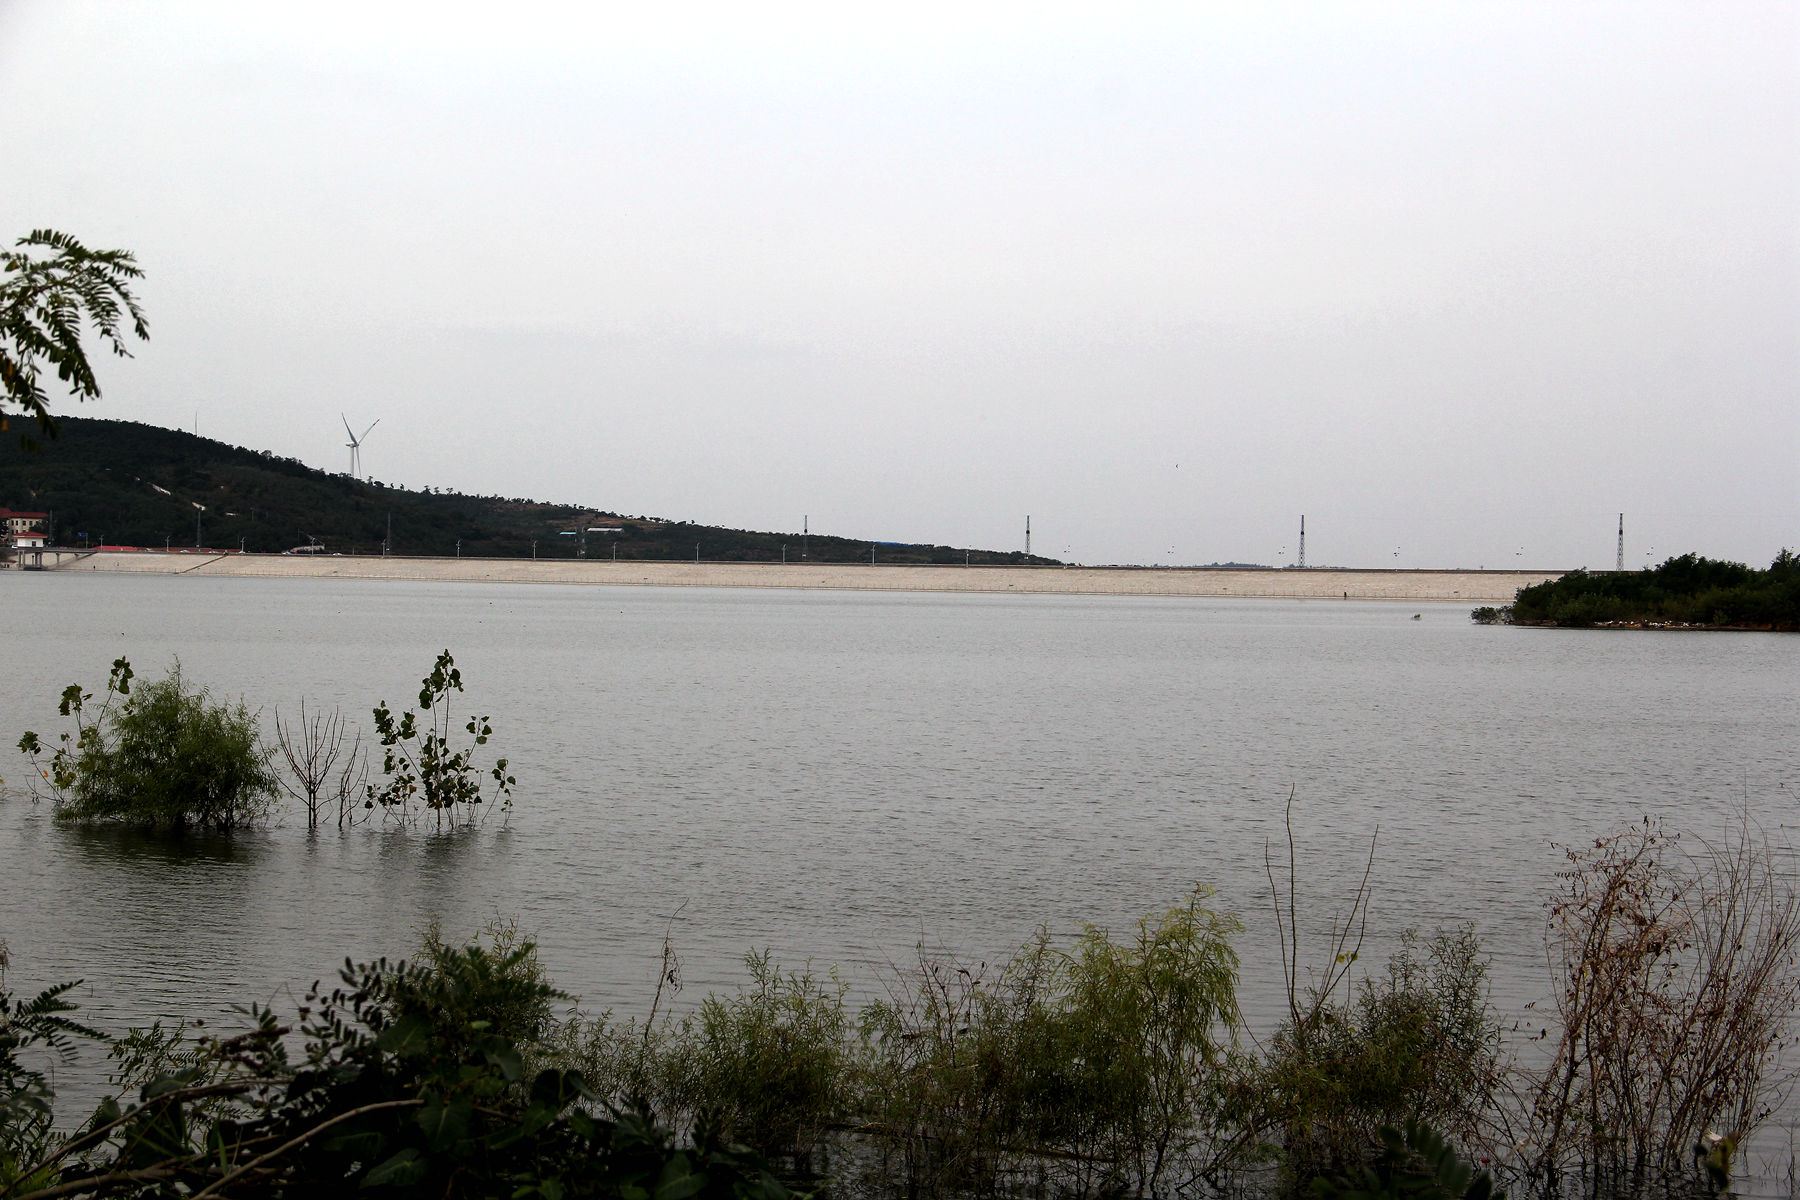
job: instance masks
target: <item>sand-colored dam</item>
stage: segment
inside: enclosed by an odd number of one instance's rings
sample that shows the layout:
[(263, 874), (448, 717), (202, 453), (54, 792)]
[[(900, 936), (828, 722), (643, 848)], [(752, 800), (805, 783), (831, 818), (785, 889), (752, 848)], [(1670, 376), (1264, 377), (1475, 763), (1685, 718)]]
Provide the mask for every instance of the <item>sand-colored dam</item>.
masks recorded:
[(65, 551), (42, 555), (44, 570), (249, 577), (768, 588), (1016, 594), (1072, 594), (1467, 602), (1485, 604), (1510, 602), (1518, 588), (1559, 576), (1561, 571), (1030, 567), (984, 567), (797, 563), (615, 562), (608, 560), (549, 560), (216, 554), (200, 552), (104, 551), (78, 554)]

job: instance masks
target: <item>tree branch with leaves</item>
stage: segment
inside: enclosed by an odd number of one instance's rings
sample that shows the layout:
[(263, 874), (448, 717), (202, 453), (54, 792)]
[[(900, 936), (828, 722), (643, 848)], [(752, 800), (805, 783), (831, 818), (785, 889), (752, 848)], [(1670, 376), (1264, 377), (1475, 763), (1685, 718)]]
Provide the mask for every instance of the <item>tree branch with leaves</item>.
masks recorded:
[[(58, 429), (44, 385), (45, 374), (51, 370), (77, 400), (98, 399), (102, 392), (81, 340), (89, 328), (118, 356), (129, 357), (128, 339), (148, 340), (148, 323), (128, 284), (144, 276), (131, 251), (93, 250), (67, 234), (38, 228), (16, 242), (15, 249), (0, 252), (0, 430), (7, 429), (9, 409), (34, 420), (42, 435), (56, 438)], [(31, 450), (37, 444), (29, 434), (20, 433), (21, 444)]]

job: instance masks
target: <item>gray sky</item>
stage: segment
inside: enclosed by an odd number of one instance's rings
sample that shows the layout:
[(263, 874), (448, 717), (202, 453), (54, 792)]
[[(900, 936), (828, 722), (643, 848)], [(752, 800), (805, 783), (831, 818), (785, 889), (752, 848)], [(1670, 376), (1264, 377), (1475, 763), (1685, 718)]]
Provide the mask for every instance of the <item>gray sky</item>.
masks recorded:
[(349, 459), (338, 412), (376, 428), (363, 453), (374, 478), (739, 526), (924, 541), (1016, 548), (1029, 512), (1036, 550), (1088, 562), (1291, 561), (1302, 512), (1315, 565), (1610, 567), (1617, 511), (1626, 511), (1629, 564), (1690, 549), (1765, 564), (1783, 544), (1800, 547), (1800, 6), (1736, 4), (877, 5), (219, 4), (0, 0), (0, 237), (47, 225), (140, 255), (153, 341), (103, 372), (104, 399), (80, 412), (188, 428), (341, 472)]

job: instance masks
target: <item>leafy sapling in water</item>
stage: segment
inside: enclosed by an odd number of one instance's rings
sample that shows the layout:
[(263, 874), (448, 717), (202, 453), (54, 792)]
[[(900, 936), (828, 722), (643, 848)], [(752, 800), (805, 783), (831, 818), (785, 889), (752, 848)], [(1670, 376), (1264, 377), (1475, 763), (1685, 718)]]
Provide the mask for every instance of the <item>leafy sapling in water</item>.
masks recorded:
[(41, 798), (40, 783), (48, 783), (54, 796), (64, 796), (76, 787), (82, 776), (82, 763), (90, 763), (105, 752), (105, 724), (115, 699), (129, 696), (133, 669), (125, 657), (115, 659), (110, 669), (105, 699), (91, 720), (84, 716), (85, 705), (95, 697), (77, 684), (71, 684), (63, 691), (58, 710), (60, 715), (75, 720), (75, 731), (61, 733), (47, 765), (40, 761), (46, 747), (35, 731), (24, 732), (17, 747), (31, 759), (37, 771), (32, 786), (33, 799)]
[(435, 817), (438, 827), (477, 823), (480, 807), (487, 799), (483, 774), (489, 777), (504, 812), (511, 812), (511, 790), (517, 780), (507, 772), (508, 760), (500, 757), (485, 773), (474, 764), (476, 748), (486, 745), (493, 733), (488, 715), (471, 716), (462, 727), (471, 740), (462, 749), (454, 749), (449, 738), (454, 719), (449, 694), (463, 691), (462, 677), (448, 649), (439, 655), (430, 674), (422, 680), (417, 710), (407, 710), (396, 717), (384, 700), (374, 710), (374, 720), (383, 754), (383, 784), (367, 786), (367, 807), (378, 805), (406, 816), (415, 797)]

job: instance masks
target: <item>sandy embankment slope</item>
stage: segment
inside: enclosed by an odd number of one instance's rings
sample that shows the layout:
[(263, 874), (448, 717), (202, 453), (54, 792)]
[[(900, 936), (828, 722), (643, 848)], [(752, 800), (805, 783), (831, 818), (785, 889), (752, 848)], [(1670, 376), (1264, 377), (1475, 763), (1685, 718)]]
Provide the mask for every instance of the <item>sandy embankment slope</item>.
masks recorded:
[(251, 577), (777, 588), (942, 592), (1135, 595), (1260, 598), (1373, 599), (1404, 601), (1448, 601), (1481, 604), (1510, 602), (1519, 587), (1559, 576), (1559, 571), (1431, 571), (1310, 569), (983, 567), (825, 564), (769, 564), (490, 559), (388, 558), (355, 556), (205, 555), (194, 552), (101, 552), (64, 562), (57, 570)]

